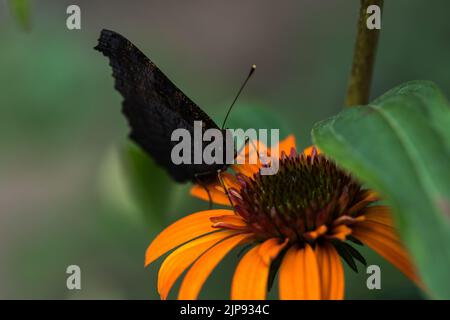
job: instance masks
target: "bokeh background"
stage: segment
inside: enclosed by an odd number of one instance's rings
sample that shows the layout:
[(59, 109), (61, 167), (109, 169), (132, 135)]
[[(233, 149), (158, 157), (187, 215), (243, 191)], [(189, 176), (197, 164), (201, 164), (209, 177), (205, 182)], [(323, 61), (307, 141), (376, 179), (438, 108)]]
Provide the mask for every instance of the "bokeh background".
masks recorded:
[[(343, 104), (351, 62), (359, 4), (358, 0), (282, 0), (215, 1), (205, 0), (179, 1), (82, 1), (40, 0), (31, 2), (30, 29), (24, 30), (10, 12), (6, 0), (0, 3), (0, 298), (115, 299), (157, 299), (156, 284), (157, 265), (143, 269), (144, 253), (150, 241), (162, 228), (183, 215), (207, 208), (207, 204), (188, 196), (189, 185), (175, 185), (168, 177), (126, 139), (128, 129), (120, 111), (121, 96), (113, 89), (113, 79), (106, 59), (93, 49), (101, 29), (108, 28), (122, 33), (137, 45), (186, 93), (220, 124), (229, 105), (251, 64), (257, 63), (257, 70), (231, 115), (229, 127), (254, 127), (281, 128), (282, 135), (294, 132), (301, 147), (311, 144), (309, 131), (315, 122), (339, 112)], [(426, 79), (434, 81), (450, 96), (450, 2), (446, 0), (386, 0), (372, 94), (374, 98), (395, 85), (409, 80)], [(361, 265), (358, 275), (346, 268), (346, 297), (350, 299), (417, 299), (423, 296), (402, 274), (369, 250), (363, 250), (370, 264), (379, 264), (382, 269), (382, 290), (369, 291), (366, 287), (366, 274)], [(227, 298), (237, 254), (230, 254), (209, 278), (200, 297), (206, 299)], [(82, 291), (69, 291), (66, 287), (66, 267), (72, 264), (80, 265), (82, 272)], [(77, 3), (82, 9), (82, 29), (70, 31), (66, 27), (66, 7)], [(276, 298), (276, 287), (270, 296)]]

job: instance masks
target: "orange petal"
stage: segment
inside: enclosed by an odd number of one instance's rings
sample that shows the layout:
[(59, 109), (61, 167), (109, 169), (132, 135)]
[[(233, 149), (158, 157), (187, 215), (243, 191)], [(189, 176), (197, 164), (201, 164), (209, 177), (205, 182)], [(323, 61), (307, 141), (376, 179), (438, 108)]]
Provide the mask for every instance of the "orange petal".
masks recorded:
[(183, 300), (191, 300), (196, 299), (204, 283), (212, 271), (228, 252), (238, 245), (243, 243), (252, 236), (248, 234), (238, 234), (222, 241), (205, 252), (191, 267), (184, 278), (179, 291), (178, 299)]
[(280, 142), (278, 146), (279, 152), (279, 158), (281, 158), (282, 151), (283, 152), (285, 152), (288, 157), (290, 153), (292, 148), (295, 149), (296, 147), (295, 135), (289, 135), (289, 136)]
[(314, 230), (313, 231), (305, 232), (303, 235), (305, 238), (312, 241), (325, 234), (326, 233), (328, 229), (326, 225), (322, 225), (320, 226)]
[[(236, 158), (239, 162), (231, 167), (235, 172), (243, 174), (249, 177), (251, 177), (261, 169), (262, 163), (259, 158), (263, 156), (270, 156), (276, 148), (268, 148), (265, 144), (259, 141), (251, 143), (249, 142), (238, 155)], [(295, 148), (295, 139), (294, 135), (290, 135), (277, 145), (278, 150), (278, 155), (279, 159), (283, 150), (288, 156), (290, 154), (291, 148)], [(249, 155), (256, 153), (256, 148), (258, 149), (256, 156), (257, 163), (251, 163)]]
[(356, 203), (350, 208), (349, 209), (346, 214), (352, 216), (357, 215), (355, 214), (360, 214), (359, 212), (370, 204), (380, 200), (380, 198), (375, 192), (370, 190), (366, 190), (365, 193), (360, 201)]
[(260, 244), (246, 253), (239, 263), (233, 276), (231, 292), (231, 299), (236, 300), (264, 300), (266, 296), (268, 276), (270, 265), (266, 264), (261, 257), (258, 252), (261, 246)]
[(316, 153), (319, 154), (321, 154), (321, 152), (316, 146), (312, 145), (313, 146), (308, 147), (303, 150), (303, 154), (306, 156), (310, 156), (312, 155), (312, 151), (313, 151), (315, 147), (316, 151)]
[(218, 232), (210, 234), (189, 242), (174, 251), (165, 259), (160, 268), (158, 274), (158, 291), (162, 299), (165, 300), (175, 282), (184, 271), (190, 265), (204, 252), (215, 244), (227, 237), (232, 235), (235, 233), (228, 231)]
[(337, 239), (341, 241), (345, 241), (347, 236), (351, 234), (353, 232), (352, 231), (349, 227), (344, 224), (340, 224), (332, 229), (330, 234), (325, 236), (327, 238), (332, 238)]
[(165, 229), (152, 241), (147, 250), (145, 258), (145, 267), (167, 252), (180, 245), (197, 237), (218, 230), (212, 227), (211, 217), (227, 215), (234, 215), (234, 212), (229, 210), (208, 210), (192, 214), (181, 219), (175, 222)]
[[(227, 195), (224, 193), (223, 189), (220, 184), (221, 183), (214, 183), (207, 186), (205, 187), (208, 189), (211, 200), (213, 203), (221, 205), (225, 205), (229, 206), (230, 202)], [(208, 194), (208, 193), (203, 186), (196, 184), (190, 190), (191, 195), (198, 198), (203, 200), (208, 201), (210, 200)], [(221, 188), (216, 188), (219, 187)]]
[(236, 166), (235, 171), (246, 175), (247, 176), (252, 177), (254, 173), (258, 172), (262, 165), (259, 157), (266, 156), (270, 156), (278, 148), (278, 157), (280, 158), (283, 151), (289, 156), (291, 149), (296, 147), (295, 139), (294, 135), (290, 135), (280, 142), (276, 147), (268, 148), (265, 144), (260, 141), (257, 141), (257, 148), (258, 152), (256, 154), (257, 163), (252, 163), (248, 160), (250, 160), (249, 154), (254, 154), (256, 151), (256, 142), (252, 143), (249, 142), (242, 152), (241, 151), (237, 158), (240, 160)]
[[(241, 187), (237, 180), (235, 176), (227, 172), (223, 172), (225, 173), (220, 173), (220, 176), (223, 181), (224, 185), (225, 185), (226, 189), (233, 188), (237, 190), (240, 190)], [(222, 187), (222, 191), (223, 189), (222, 185), (220, 185)]]
[(232, 168), (236, 173), (239, 173), (244, 175), (250, 178), (252, 178), (254, 174), (258, 173), (260, 169), (260, 166), (256, 164), (235, 164), (237, 165), (233, 165)]
[(267, 147), (263, 142), (258, 140), (252, 141), (249, 140), (245, 145), (238, 153), (235, 159), (235, 163), (239, 164), (240, 165), (253, 163), (251, 164), (258, 164), (259, 160), (257, 155), (265, 154), (271, 151)]
[(287, 245), (288, 241), (288, 238), (284, 241), (280, 241), (280, 239), (276, 238), (271, 238), (273, 239), (269, 239), (262, 243), (262, 244), (259, 248), (258, 252), (264, 263), (268, 265), (275, 259), (283, 248)]
[(372, 207), (367, 207), (362, 213), (365, 218), (366, 221), (370, 221), (382, 224), (387, 226), (394, 227), (394, 224), (390, 210), (391, 209), (387, 206), (370, 206)]
[(365, 200), (370, 201), (376, 201), (380, 199), (380, 196), (376, 192), (372, 190), (368, 190), (366, 195)]
[(331, 300), (342, 300), (344, 297), (344, 273), (342, 263), (338, 254), (333, 245), (327, 242), (326, 242), (321, 245), (317, 245), (316, 248), (317, 259), (319, 267), (321, 280), (321, 285), (322, 299)]
[(236, 300), (262, 300), (266, 298), (268, 276), (271, 262), (276, 258), (280, 251), (284, 248), (288, 241), (280, 242), (279, 239), (274, 238), (265, 241), (265, 242), (253, 248), (242, 258), (237, 267), (233, 277), (231, 293), (231, 299)]
[(321, 288), (319, 270), (315, 252), (313, 250), (309, 244), (306, 244), (305, 248), (291, 247), (287, 252), (280, 267), (279, 282), (279, 291), (280, 299), (286, 300), (317, 300), (321, 298)]
[(243, 218), (237, 215), (227, 215), (223, 216), (215, 217), (211, 218), (211, 222), (213, 222), (213, 227), (216, 228), (224, 226), (228, 226), (238, 228), (243, 228), (247, 227), (247, 224)]
[[(371, 248), (395, 266), (408, 277), (417, 283), (420, 284), (414, 267), (407, 252), (401, 244), (400, 240), (394, 228), (393, 228), (385, 224), (367, 220), (356, 223), (352, 226), (352, 235)], [(384, 222), (386, 221), (383, 212), (381, 212), (378, 218)], [(376, 215), (374, 212), (369, 218), (376, 219)]]

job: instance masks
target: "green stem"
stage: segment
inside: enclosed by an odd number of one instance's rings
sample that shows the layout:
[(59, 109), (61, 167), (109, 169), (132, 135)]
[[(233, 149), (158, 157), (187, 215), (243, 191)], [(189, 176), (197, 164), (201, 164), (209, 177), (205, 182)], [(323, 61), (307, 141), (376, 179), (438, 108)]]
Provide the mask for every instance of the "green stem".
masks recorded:
[(363, 105), (369, 103), (370, 89), (376, 53), (376, 51), (380, 30), (376, 29), (371, 30), (367, 28), (367, 20), (369, 16), (366, 9), (371, 5), (378, 5), (382, 11), (384, 0), (361, 0), (361, 4), (359, 16), (357, 36), (356, 43), (354, 49), (353, 63), (349, 83), (345, 105), (348, 106)]

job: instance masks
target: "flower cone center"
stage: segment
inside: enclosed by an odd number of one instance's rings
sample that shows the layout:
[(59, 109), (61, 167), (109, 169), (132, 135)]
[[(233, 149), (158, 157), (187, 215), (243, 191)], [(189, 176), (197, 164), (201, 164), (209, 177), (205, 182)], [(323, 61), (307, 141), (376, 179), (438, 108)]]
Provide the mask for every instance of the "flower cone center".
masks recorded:
[(359, 183), (348, 174), (322, 155), (305, 156), (304, 154), (291, 154), (291, 156), (280, 159), (278, 174), (272, 175), (265, 175), (255, 174), (252, 179), (238, 174), (238, 178), (241, 183), (241, 188), (236, 195), (232, 197), (236, 212), (244, 218), (254, 233), (263, 239), (276, 236), (302, 242), (305, 240), (304, 234), (316, 230), (331, 230), (334, 221), (343, 215), (354, 216), (358, 213), (351, 210), (367, 196), (367, 190), (363, 189)]

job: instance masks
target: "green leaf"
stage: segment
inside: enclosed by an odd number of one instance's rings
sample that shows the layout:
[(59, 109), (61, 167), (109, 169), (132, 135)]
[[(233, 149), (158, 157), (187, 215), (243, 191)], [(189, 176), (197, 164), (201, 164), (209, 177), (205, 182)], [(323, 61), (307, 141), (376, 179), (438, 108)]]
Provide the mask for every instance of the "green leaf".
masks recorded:
[(129, 220), (134, 220), (138, 223), (142, 223), (142, 218), (144, 218), (146, 223), (152, 227), (165, 225), (168, 211), (174, 204), (178, 202), (178, 197), (175, 193), (176, 189), (174, 184), (166, 172), (160, 167), (146, 154), (130, 142), (119, 148), (112, 148), (107, 154), (100, 167), (99, 174), (99, 180), (100, 194), (107, 205), (112, 206), (116, 211), (128, 216)]
[(30, 5), (29, 0), (9, 0), (10, 6), (12, 12), (15, 16), (20, 25), (25, 29), (28, 30), (30, 29)]
[(157, 220), (162, 223), (165, 219), (165, 214), (170, 203), (170, 199), (173, 189), (173, 183), (167, 173), (160, 167), (146, 154), (138, 147), (130, 143), (126, 147), (123, 153), (123, 157), (124, 171), (127, 177), (127, 182), (132, 198), (136, 201), (137, 205), (141, 208), (145, 216), (151, 221)]
[(117, 149), (118, 148), (112, 147), (105, 155), (99, 166), (99, 173), (98, 177), (100, 197), (108, 207), (114, 209), (112, 212), (116, 212), (126, 217), (130, 221), (134, 221), (138, 224), (142, 223), (141, 209), (136, 204), (135, 200), (132, 196), (127, 183), (127, 177), (121, 159), (121, 155)]
[(313, 141), (324, 153), (382, 195), (391, 206), (402, 238), (413, 257), (422, 279), (428, 289), (428, 294), (435, 298), (450, 299), (450, 218), (450, 110), (448, 102), (435, 84), (425, 81), (414, 81), (402, 85), (393, 89), (367, 106), (356, 107), (345, 110), (336, 116), (316, 124), (312, 131)]

